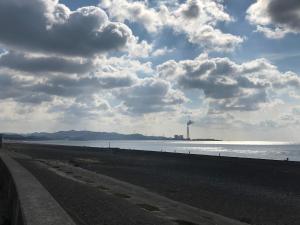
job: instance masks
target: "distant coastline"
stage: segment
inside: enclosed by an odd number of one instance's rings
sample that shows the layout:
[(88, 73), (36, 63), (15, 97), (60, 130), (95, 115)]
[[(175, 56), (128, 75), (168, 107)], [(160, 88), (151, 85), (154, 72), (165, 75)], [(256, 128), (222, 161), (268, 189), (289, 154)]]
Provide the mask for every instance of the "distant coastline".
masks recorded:
[(209, 139), (192, 139), (188, 141), (224, 141), (219, 139), (207, 138)]
[[(49, 132), (38, 132), (27, 134), (5, 133), (3, 134), (3, 138), (7, 140), (20, 141), (31, 141), (54, 140), (62, 140), (80, 141), (103, 140), (179, 140), (171, 137), (157, 136), (148, 136), (136, 133), (137, 134), (124, 134), (113, 132), (104, 132), (82, 131), (71, 130), (69, 131), (60, 131), (51, 133)], [(179, 141), (222, 141), (217, 139), (209, 138), (202, 139), (182, 139)]]

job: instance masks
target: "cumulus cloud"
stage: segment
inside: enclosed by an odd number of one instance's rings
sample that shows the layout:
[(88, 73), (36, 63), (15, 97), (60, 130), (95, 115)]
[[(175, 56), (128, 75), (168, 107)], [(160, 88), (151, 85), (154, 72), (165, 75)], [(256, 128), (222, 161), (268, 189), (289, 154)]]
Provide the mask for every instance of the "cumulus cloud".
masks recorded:
[(113, 76), (106, 77), (102, 76), (100, 77), (94, 76), (84, 77), (72, 76), (74, 77), (66, 76), (52, 76), (47, 79), (32, 86), (31, 85), (31, 89), (36, 92), (43, 93), (50, 95), (66, 97), (76, 97), (82, 95), (90, 95), (96, 93), (101, 93), (105, 89), (110, 89), (122, 87), (130, 86), (134, 83), (134, 79), (128, 76), (112, 77)]
[(300, 100), (300, 95), (294, 91), (291, 91), (288, 93), (289, 97)]
[(144, 78), (146, 79), (141, 79), (138, 83), (126, 89), (122, 89), (118, 95), (119, 99), (121, 99), (123, 103), (122, 103), (127, 113), (139, 114), (143, 114), (159, 112), (166, 111), (174, 111), (176, 107), (186, 102), (187, 100), (183, 93), (181, 91), (175, 90), (171, 87), (170, 83), (161, 79), (157, 78)]
[[(275, 124), (272, 126), (277, 128), (280, 127), (292, 128), (290, 127), (296, 127), (300, 125), (300, 119), (299, 115), (300, 115), (299, 107), (291, 107), (290, 109), (285, 112), (280, 114), (273, 122)], [(269, 127), (271, 127), (270, 125)]]
[(292, 114), (298, 116), (300, 116), (300, 108), (298, 107), (294, 107), (292, 110)]
[(157, 67), (159, 76), (174, 82), (183, 89), (201, 89), (208, 100), (211, 112), (220, 111), (251, 111), (259, 109), (269, 101), (268, 92), (274, 89), (295, 88), (299, 88), (300, 84), (300, 78), (294, 73), (290, 72), (282, 73), (273, 65), (265, 59), (259, 59), (239, 64), (236, 63), (227, 58), (210, 58), (206, 55), (201, 55), (193, 60), (185, 60), (177, 62), (173, 61), (169, 61)]
[(13, 100), (20, 103), (27, 104), (25, 103), (32, 104), (40, 104), (43, 102), (48, 102), (52, 100), (52, 97), (43, 93), (39, 93), (32, 90), (32, 86), (34, 81), (30, 80), (25, 80), (17, 76), (0, 72), (0, 100), (6, 100), (8, 99)]
[(108, 11), (110, 17), (115, 19), (118, 21), (124, 22), (128, 20), (132, 22), (139, 22), (145, 25), (145, 28), (150, 32), (156, 32), (162, 24), (162, 23), (161, 19), (157, 17), (157, 12), (156, 10), (152, 8), (148, 8), (146, 4), (144, 2), (140, 1), (135, 1), (133, 2), (125, 0), (105, 0), (100, 3), (100, 6)]
[[(174, 90), (167, 81), (139, 77), (145, 77), (155, 74), (150, 63), (141, 63), (140, 61), (131, 59), (126, 56), (118, 57), (109, 57), (102, 56), (98, 57), (93, 60), (93, 72), (88, 72), (80, 74), (76, 72), (72, 73), (71, 65), (66, 63), (67, 68), (57, 73), (58, 67), (55, 63), (51, 66), (43, 68), (39, 67), (38, 63), (53, 58), (44, 56), (35, 58), (35, 55), (20, 54), (13, 52), (6, 53), (0, 57), (0, 62), (3, 66), (14, 69), (0, 69), (0, 102), (14, 102), (19, 105), (30, 106), (34, 105), (34, 108), (43, 107), (48, 114), (54, 114), (58, 116), (57, 119), (67, 122), (73, 121), (79, 118), (94, 119), (105, 112), (112, 113), (113, 111), (109, 105), (107, 99), (116, 99), (117, 102), (122, 102), (122, 107), (121, 114), (142, 114), (175, 110), (175, 107), (179, 105), (186, 100), (182, 93)], [(45, 73), (43, 76), (37, 76), (37, 72)], [(65, 59), (69, 62), (74, 60), (78, 63), (75, 59)], [(18, 62), (14, 61), (18, 58)]]
[(236, 121), (233, 115), (229, 114), (230, 113), (220, 114), (215, 114), (211, 113), (201, 117), (199, 119), (195, 124), (195, 126), (207, 127), (220, 129), (225, 128), (232, 127), (230, 126), (236, 125)]
[(189, 3), (184, 5), (182, 11), (181, 11), (183, 15), (187, 17), (188, 18), (197, 18), (201, 12), (201, 10), (198, 4), (197, 5), (197, 1), (190, 1)]
[(231, 51), (244, 41), (242, 37), (222, 32), (221, 30), (217, 29), (218, 22), (232, 22), (233, 20), (229, 14), (225, 12), (225, 9), (220, 1), (204, 0), (190, 0), (174, 9), (163, 3), (162, 2), (158, 8), (150, 8), (145, 2), (141, 1), (115, 0), (105, 0), (99, 5), (108, 12), (110, 18), (123, 22), (129, 21), (142, 24), (149, 33), (157, 33), (165, 27), (170, 27), (176, 32), (185, 34), (190, 42), (201, 46), (208, 50), (221, 51)]
[(133, 37), (131, 31), (126, 25), (116, 22), (111, 22), (104, 11), (98, 7), (91, 6), (80, 8), (74, 11), (70, 11), (65, 5), (61, 4), (56, 0), (46, 1), (48, 0), (26, 0), (28, 1), (14, 0), (10, 1), (4, 0), (0, 0), (0, 42), (11, 49), (49, 53), (56, 53), (64, 55), (87, 56), (124, 47)]
[(247, 11), (247, 18), (251, 24), (257, 25), (257, 31), (264, 33), (266, 37), (271, 38), (280, 38), (284, 37), (288, 33), (300, 33), (300, 2), (297, 0), (284, 0), (286, 1), (278, 0), (258, 0), (250, 6)]
[[(65, 64), (62, 70), (57, 73), (51, 73), (58, 70), (56, 63), (54, 63), (52, 68), (51, 63), (43, 68), (36, 62), (41, 60), (41, 57), (33, 60), (29, 59), (25, 59), (23, 55), (17, 55), (21, 60), (14, 62), (10, 58), (16, 56), (8, 56), (9, 60), (0, 58), (0, 64), (8, 66), (11, 62), (17, 64), (13, 66), (14, 70), (0, 69), (0, 99), (4, 100), (7, 99), (17, 102), (22, 103), (40, 104), (44, 102), (51, 102), (55, 97), (66, 98), (73, 98), (77, 99), (86, 96), (86, 101), (94, 95), (100, 96), (108, 90), (122, 88), (134, 85), (138, 80), (137, 75), (142, 70), (144, 74), (148, 71), (149, 73), (151, 68), (147, 63), (143, 64), (136, 61), (123, 58), (105, 58), (94, 60), (94, 71), (82, 74), (78, 74), (78, 71), (73, 71), (70, 64)], [(42, 76), (37, 76), (35, 72), (44, 72), (46, 73)], [(18, 68), (22, 70), (21, 72), (15, 70)], [(26, 70), (26, 74), (22, 72)], [(48, 70), (48, 73), (44, 71)], [(28, 62), (30, 66), (27, 65)], [(37, 66), (32, 66), (33, 64)]]
[(92, 60), (86, 59), (88, 60), (82, 59), (67, 59), (62, 57), (33, 55), (33, 54), (24, 53), (11, 51), (0, 55), (0, 66), (15, 70), (22, 71), (30, 73), (49, 73), (53, 72), (62, 73), (76, 73), (81, 74), (85, 73), (89, 71), (93, 68), (93, 64)]
[(110, 106), (108, 102), (104, 100), (100, 99), (98, 99), (93, 96), (94, 97), (90, 97), (84, 101), (78, 100), (79, 99), (68, 101), (62, 100), (55, 102), (54, 103), (48, 110), (49, 113), (53, 113), (58, 115), (58, 120), (59, 120), (65, 123), (74, 123), (74, 121), (87, 120), (93, 120), (97, 119), (100, 115), (109, 111), (110, 111)]
[(136, 75), (144, 76), (153, 74), (152, 66), (151, 62), (146, 62), (144, 63), (138, 60), (134, 59), (124, 56), (120, 57), (100, 57), (95, 60), (95, 62), (99, 77), (102, 73), (105, 76), (117, 76), (121, 74), (126, 75), (131, 75), (138, 74)]
[(151, 56), (157, 57), (158, 56), (162, 56), (173, 52), (175, 50), (173, 49), (169, 49), (166, 47), (158, 49), (157, 49), (151, 53)]

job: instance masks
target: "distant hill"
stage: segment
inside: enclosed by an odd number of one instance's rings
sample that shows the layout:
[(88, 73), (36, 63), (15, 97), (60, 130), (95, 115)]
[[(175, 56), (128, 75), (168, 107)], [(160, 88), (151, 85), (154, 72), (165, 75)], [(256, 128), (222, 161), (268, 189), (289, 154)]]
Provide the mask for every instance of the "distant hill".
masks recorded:
[(140, 134), (123, 134), (112, 132), (113, 133), (105, 132), (80, 131), (71, 130), (69, 131), (61, 131), (52, 133), (42, 132), (37, 132), (29, 134), (4, 134), (4, 138), (8, 140), (78, 140), (82, 141), (93, 140), (168, 140), (172, 138), (170, 138), (159, 136), (147, 136)]

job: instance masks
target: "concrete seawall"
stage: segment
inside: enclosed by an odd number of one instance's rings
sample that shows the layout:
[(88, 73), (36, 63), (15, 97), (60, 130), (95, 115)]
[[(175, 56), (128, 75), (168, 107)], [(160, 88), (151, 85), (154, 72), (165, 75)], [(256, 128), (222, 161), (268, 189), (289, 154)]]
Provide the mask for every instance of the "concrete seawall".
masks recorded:
[(31, 173), (14, 160), (4, 153), (0, 153), (0, 184), (8, 199), (9, 217), (11, 225), (63, 225), (76, 225), (70, 217), (49, 193), (38, 181)]

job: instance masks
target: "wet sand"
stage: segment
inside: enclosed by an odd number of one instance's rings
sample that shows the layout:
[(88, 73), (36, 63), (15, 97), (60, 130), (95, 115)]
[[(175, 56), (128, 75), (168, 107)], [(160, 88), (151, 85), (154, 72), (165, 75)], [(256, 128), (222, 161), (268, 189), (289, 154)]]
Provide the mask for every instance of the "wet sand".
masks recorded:
[[(236, 158), (193, 155), (125, 150), (111, 149), (102, 149), (82, 147), (18, 144), (5, 144), (8, 149), (31, 156), (35, 159), (58, 160), (92, 171), (137, 185), (177, 201), (202, 209), (210, 211), (251, 224), (264, 225), (300, 225), (300, 162), (293, 162)], [(39, 172), (24, 160), (23, 162), (37, 177)], [(40, 175), (40, 179), (48, 180), (44, 176)]]

